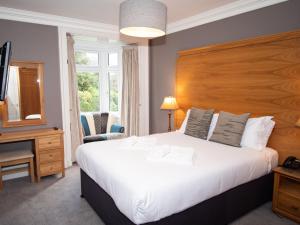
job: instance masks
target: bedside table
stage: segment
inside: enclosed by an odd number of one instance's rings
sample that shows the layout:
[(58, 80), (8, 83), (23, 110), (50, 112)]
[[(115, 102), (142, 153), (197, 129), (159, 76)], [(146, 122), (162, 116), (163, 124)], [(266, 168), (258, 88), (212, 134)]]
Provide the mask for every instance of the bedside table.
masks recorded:
[(287, 169), (282, 167), (278, 167), (273, 170), (275, 176), (274, 178), (274, 182), (273, 199), (272, 208), (274, 212), (287, 217), (299, 223), (300, 223), (300, 170), (295, 170)]

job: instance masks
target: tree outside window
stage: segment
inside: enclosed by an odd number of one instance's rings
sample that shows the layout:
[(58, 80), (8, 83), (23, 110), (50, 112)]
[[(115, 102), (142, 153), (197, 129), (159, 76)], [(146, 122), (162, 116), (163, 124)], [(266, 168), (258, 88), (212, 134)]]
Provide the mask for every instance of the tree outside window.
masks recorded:
[(100, 111), (100, 97), (99, 92), (100, 94), (99, 85), (99, 75), (98, 73), (86, 72), (79, 72), (78, 74), (77, 72), (78, 86), (78, 91), (80, 102), (80, 108), (81, 112), (95, 112)]
[(80, 108), (81, 112), (119, 112), (120, 108), (120, 85), (121, 67), (120, 69), (121, 61), (121, 52), (120, 48), (112, 49), (96, 49), (88, 50), (78, 48), (75, 52), (75, 57), (78, 85), (78, 92), (80, 103)]

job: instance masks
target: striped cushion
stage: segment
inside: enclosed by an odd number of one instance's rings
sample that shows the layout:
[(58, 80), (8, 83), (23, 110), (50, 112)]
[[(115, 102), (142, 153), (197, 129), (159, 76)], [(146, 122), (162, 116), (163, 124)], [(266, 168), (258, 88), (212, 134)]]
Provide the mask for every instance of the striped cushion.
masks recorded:
[(87, 120), (86, 116), (82, 114), (81, 115), (81, 120), (82, 126), (84, 130), (84, 135), (86, 136), (90, 136), (91, 133), (90, 132), (89, 126)]
[(101, 113), (101, 134), (107, 133), (107, 128), (109, 113)]
[(211, 121), (213, 116), (214, 110), (207, 110), (192, 108), (190, 112), (186, 127), (185, 134), (191, 136), (202, 139), (207, 139), (207, 137)]
[(109, 114), (107, 113), (94, 113), (93, 115), (95, 126), (96, 134), (102, 134), (107, 132), (107, 123)]
[(241, 115), (237, 115), (225, 112), (220, 112), (216, 127), (210, 140), (211, 141), (229, 145), (237, 147), (241, 147), (240, 145), (242, 136), (244, 132), (245, 127), (250, 114), (248, 113)]
[(96, 134), (95, 125), (93, 114), (89, 113), (88, 114), (87, 112), (86, 117), (90, 131), (90, 135), (94, 135)]
[(101, 134), (101, 113), (94, 113), (93, 115), (94, 119), (96, 134)]

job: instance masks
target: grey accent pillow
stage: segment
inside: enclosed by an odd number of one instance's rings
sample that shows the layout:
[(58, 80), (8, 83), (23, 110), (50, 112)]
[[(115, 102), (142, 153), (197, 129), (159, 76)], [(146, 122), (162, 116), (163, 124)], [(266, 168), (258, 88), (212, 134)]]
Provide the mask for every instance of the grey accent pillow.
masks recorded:
[(185, 134), (191, 136), (202, 139), (207, 139), (207, 137), (211, 122), (213, 116), (214, 110), (210, 109), (211, 110), (206, 110), (202, 109), (192, 108), (190, 112), (185, 131)]
[(243, 114), (241, 115), (237, 115), (225, 112), (220, 112), (218, 120), (214, 131), (212, 136), (209, 140), (211, 141), (220, 143), (237, 147), (241, 147), (240, 143), (241, 143), (242, 136), (248, 119), (250, 115), (250, 113)]

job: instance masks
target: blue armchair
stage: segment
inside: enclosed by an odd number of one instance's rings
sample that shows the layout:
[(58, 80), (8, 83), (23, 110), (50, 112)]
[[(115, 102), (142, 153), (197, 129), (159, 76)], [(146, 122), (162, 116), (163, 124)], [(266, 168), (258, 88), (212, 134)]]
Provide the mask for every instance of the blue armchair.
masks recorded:
[(92, 113), (88, 114), (81, 114), (81, 121), (84, 135), (83, 142), (86, 143), (97, 141), (103, 141), (112, 139), (116, 139), (123, 138), (124, 136), (124, 127), (120, 125), (116, 124), (112, 124), (108, 129), (108, 122), (109, 114), (107, 113)]

